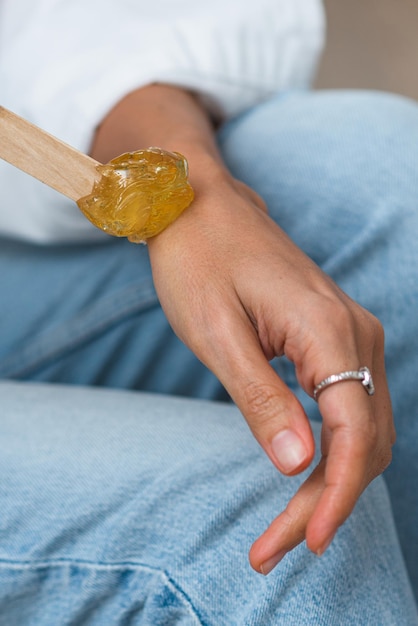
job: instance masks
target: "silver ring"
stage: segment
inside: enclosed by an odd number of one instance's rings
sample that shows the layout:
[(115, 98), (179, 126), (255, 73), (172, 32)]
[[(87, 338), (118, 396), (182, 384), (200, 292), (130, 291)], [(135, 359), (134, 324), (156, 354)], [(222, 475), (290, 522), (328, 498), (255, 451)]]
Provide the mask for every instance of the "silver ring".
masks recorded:
[(362, 367), (357, 371), (347, 371), (337, 374), (332, 375), (326, 378), (314, 387), (313, 396), (317, 402), (320, 393), (329, 386), (340, 382), (353, 380), (356, 381), (360, 381), (369, 395), (373, 395), (375, 393), (375, 389), (372, 377), (370, 371), (367, 367)]

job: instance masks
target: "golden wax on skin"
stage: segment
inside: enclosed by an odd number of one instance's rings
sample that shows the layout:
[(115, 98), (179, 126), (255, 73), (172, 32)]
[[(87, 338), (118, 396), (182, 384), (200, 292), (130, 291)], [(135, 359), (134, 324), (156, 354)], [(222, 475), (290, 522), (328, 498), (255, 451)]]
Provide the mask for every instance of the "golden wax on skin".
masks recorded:
[(76, 202), (85, 216), (98, 228), (109, 234), (120, 237), (127, 237), (131, 242), (142, 243), (161, 232), (189, 206), (195, 196), (187, 178), (188, 172), (187, 161), (181, 154), (156, 148), (150, 148), (120, 155), (107, 164), (97, 166), (101, 178), (95, 183), (91, 193)]

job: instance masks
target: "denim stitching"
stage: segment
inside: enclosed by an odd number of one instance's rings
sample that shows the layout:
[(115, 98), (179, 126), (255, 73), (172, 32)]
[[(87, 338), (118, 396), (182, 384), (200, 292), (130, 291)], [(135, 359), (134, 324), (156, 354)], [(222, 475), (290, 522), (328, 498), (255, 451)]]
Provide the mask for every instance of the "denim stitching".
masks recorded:
[(182, 600), (189, 610), (191, 614), (196, 621), (196, 626), (205, 626), (198, 614), (189, 596), (175, 580), (164, 570), (146, 565), (129, 561), (114, 563), (104, 563), (80, 560), (78, 559), (55, 559), (40, 561), (13, 561), (0, 558), (0, 570), (4, 569), (23, 570), (36, 570), (54, 567), (72, 566), (99, 571), (124, 571), (122, 570), (145, 571), (151, 573), (156, 573), (162, 576), (168, 587), (177, 594), (181, 596)]

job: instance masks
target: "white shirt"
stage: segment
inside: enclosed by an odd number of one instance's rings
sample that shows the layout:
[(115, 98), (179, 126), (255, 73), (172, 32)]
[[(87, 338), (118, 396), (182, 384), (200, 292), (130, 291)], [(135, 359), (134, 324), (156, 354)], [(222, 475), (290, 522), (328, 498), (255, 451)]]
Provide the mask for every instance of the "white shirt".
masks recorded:
[[(198, 91), (213, 111), (227, 119), (283, 90), (306, 88), (312, 77), (324, 39), (324, 15), (320, 0), (84, 0), (0, 0), (0, 104), (24, 117), (82, 151), (88, 151), (96, 127), (111, 108), (130, 91), (154, 81), (174, 84)], [(74, 203), (6, 163), (0, 159), (0, 236), (12, 236), (42, 243), (94, 239), (103, 236), (82, 215)]]

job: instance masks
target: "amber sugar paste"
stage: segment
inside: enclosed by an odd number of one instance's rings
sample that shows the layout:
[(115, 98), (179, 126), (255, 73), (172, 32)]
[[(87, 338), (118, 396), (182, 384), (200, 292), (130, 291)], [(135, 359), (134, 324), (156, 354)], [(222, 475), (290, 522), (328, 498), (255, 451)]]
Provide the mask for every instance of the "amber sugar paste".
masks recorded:
[(193, 189), (188, 181), (188, 168), (186, 159), (179, 153), (166, 151), (159, 148), (151, 148), (123, 154), (113, 159), (108, 164), (97, 166), (100, 177), (94, 186), (91, 194), (80, 199), (77, 203), (80, 209), (93, 224), (108, 234), (120, 237), (127, 237), (131, 242), (142, 243), (161, 232), (189, 206), (194, 197)]

